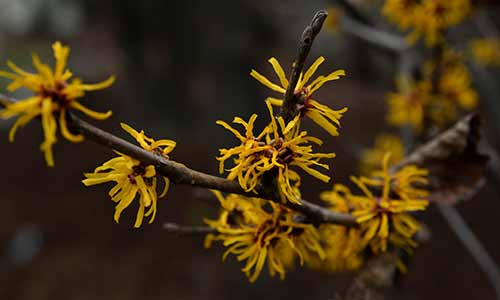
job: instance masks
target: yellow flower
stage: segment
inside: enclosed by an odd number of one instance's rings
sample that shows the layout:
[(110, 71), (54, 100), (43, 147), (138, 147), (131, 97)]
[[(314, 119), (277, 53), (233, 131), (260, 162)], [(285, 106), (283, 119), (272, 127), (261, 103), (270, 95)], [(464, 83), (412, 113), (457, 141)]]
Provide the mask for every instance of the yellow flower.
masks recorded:
[(245, 137), (224, 121), (217, 121), (217, 123), (233, 133), (242, 144), (229, 149), (220, 149), (221, 156), (216, 159), (220, 161), (219, 169), (220, 173), (224, 172), (224, 162), (234, 156), (237, 156), (233, 160), (235, 166), (229, 169), (228, 179), (233, 180), (237, 178), (240, 185), (247, 192), (254, 190), (267, 172), (274, 170), (273, 177), (276, 177), (280, 196), (283, 202), (288, 201), (300, 204), (300, 193), (298, 189), (300, 184), (300, 176), (289, 167), (295, 166), (300, 168), (309, 174), (325, 182), (329, 181), (330, 177), (313, 168), (320, 167), (328, 170), (329, 166), (320, 162), (324, 158), (335, 158), (335, 153), (313, 153), (311, 142), (319, 145), (323, 142), (316, 138), (308, 136), (306, 131), (300, 131), (298, 124), (299, 116), (286, 125), (282, 117), (275, 120), (271, 104), (266, 102), (272, 122), (256, 137), (253, 132), (254, 125), (257, 115), (253, 114), (248, 123), (239, 118), (235, 118), (233, 122), (242, 125), (245, 129)]
[[(298, 101), (298, 108), (300, 111), (300, 115), (306, 115), (317, 124), (323, 128), (333, 136), (339, 136), (338, 129), (340, 125), (340, 119), (347, 110), (347, 107), (340, 110), (334, 110), (312, 99), (312, 94), (327, 82), (335, 80), (345, 75), (345, 70), (337, 70), (325, 76), (320, 76), (308, 84), (309, 81), (316, 71), (319, 66), (326, 60), (322, 57), (319, 57), (304, 74), (301, 75), (294, 90), (294, 94)], [(282, 68), (278, 61), (273, 57), (268, 60), (278, 77), (280, 85), (273, 83), (265, 77), (256, 71), (252, 69), (250, 75), (264, 85), (272, 90), (284, 95), (288, 86), (288, 81)], [(284, 99), (268, 98), (267, 101), (276, 106), (282, 106)]]
[[(408, 125), (420, 132), (423, 128), (425, 115), (425, 110), (428, 104), (431, 100), (431, 83), (427, 80), (423, 80), (416, 83), (410, 81), (406, 78), (400, 78), (397, 82), (399, 93), (390, 93), (387, 98), (388, 112), (387, 117), (387, 121), (390, 125), (399, 126)], [(408, 87), (405, 87), (405, 82), (407, 82)]]
[[(328, 207), (333, 211), (352, 214), (360, 224), (359, 228), (328, 227), (323, 229), (326, 237), (328, 233), (338, 233), (337, 237), (323, 238), (327, 261), (331, 261), (333, 265), (328, 267), (330, 271), (346, 269), (354, 269), (360, 266), (362, 262), (362, 257), (365, 247), (370, 247), (371, 251), (376, 254), (386, 251), (389, 243), (393, 246), (411, 253), (418, 244), (412, 239), (421, 226), (418, 222), (409, 212), (424, 210), (428, 204), (428, 192), (423, 188), (427, 183), (427, 170), (411, 165), (391, 174), (389, 170), (390, 152), (383, 157), (382, 170), (373, 172), (369, 177), (351, 177), (352, 181), (362, 190), (362, 195), (354, 194), (345, 186), (336, 183), (331, 191), (323, 192), (320, 196), (322, 200), (328, 203)], [(342, 246), (335, 247), (335, 243)]]
[[(347, 200), (354, 208), (352, 213), (360, 224), (362, 233), (363, 241), (369, 245), (374, 253), (386, 252), (388, 242), (398, 247), (410, 251), (417, 244), (412, 238), (420, 228), (418, 221), (407, 212), (425, 210), (428, 205), (428, 192), (421, 187), (427, 183), (427, 171), (413, 166), (407, 166), (393, 174), (389, 173), (390, 152), (384, 156), (382, 170), (373, 172), (370, 177), (350, 178), (365, 194), (360, 196), (346, 193)], [(380, 195), (376, 195), (375, 191), (381, 191)]]
[(443, 41), (443, 36), (446, 30), (460, 23), (471, 11), (471, 5), (470, 0), (424, 0), (420, 1), (412, 0), (386, 0), (382, 9), (382, 13), (393, 23), (401, 29), (405, 31), (410, 30), (411, 32), (407, 37), (408, 43), (415, 43), (418, 39), (423, 38), (427, 46), (434, 46)]
[(111, 111), (100, 113), (93, 111), (80, 104), (76, 99), (84, 96), (85, 92), (108, 88), (114, 81), (114, 76), (98, 84), (83, 84), (80, 79), (73, 79), (70, 83), (68, 80), (72, 77), (72, 73), (66, 67), (70, 49), (59, 42), (55, 42), (52, 46), (56, 63), (54, 69), (42, 63), (37, 55), (33, 54), (33, 65), (38, 73), (30, 73), (23, 70), (10, 61), (6, 63), (13, 72), (0, 71), (0, 77), (5, 77), (13, 81), (6, 88), (12, 92), (24, 87), (36, 94), (35, 95), (11, 104), (7, 104), (5, 109), (0, 112), (0, 117), (4, 119), (12, 117), (19, 116), (9, 133), (9, 140), (13, 142), (17, 128), (24, 126), (33, 119), (40, 116), (44, 133), (45, 140), (41, 145), (48, 166), (54, 166), (52, 146), (56, 141), (57, 122), (63, 137), (72, 142), (77, 143), (83, 140), (83, 135), (74, 135), (67, 129), (66, 112), (70, 109), (78, 110), (95, 119), (102, 120), (111, 116)]
[(382, 14), (390, 20), (393, 23), (397, 25), (401, 30), (407, 30), (412, 24), (415, 18), (415, 12), (419, 5), (419, 1), (415, 0), (386, 0), (382, 8)]
[(210, 227), (216, 229), (218, 233), (206, 235), (205, 248), (210, 247), (213, 241), (221, 241), (227, 249), (222, 257), (224, 261), (230, 253), (235, 255), (238, 261), (246, 261), (243, 271), (251, 282), (256, 282), (266, 263), (271, 276), (278, 275), (283, 281), (287, 270), (291, 268), (297, 255), (301, 262), (314, 255), (323, 256), (323, 251), (318, 241), (319, 235), (316, 229), (310, 224), (302, 224), (294, 221), (293, 212), (274, 203), (268, 203), (269, 207), (264, 207), (265, 203), (259, 199), (250, 199), (246, 197), (232, 194), (225, 198), (219, 193), (215, 193), (221, 203), (222, 209), (218, 220), (204, 220)]
[(434, 46), (439, 43), (443, 43), (443, 36), (445, 31), (451, 27), (458, 25), (464, 18), (468, 16), (471, 10), (471, 5), (470, 0), (424, 0), (415, 10), (411, 28), (413, 30), (408, 37), (408, 42), (413, 43), (422, 37), (424, 39), (427, 46)]
[(314, 257), (308, 261), (308, 266), (312, 269), (330, 273), (350, 271), (354, 271), (363, 265), (362, 245), (362, 241), (359, 230), (338, 225), (322, 224), (319, 229), (320, 235), (320, 241), (325, 253), (324, 259), (320, 259), (319, 257)]
[(449, 49), (446, 49), (441, 60), (438, 65), (431, 61), (425, 62), (423, 74), (430, 81), (435, 73), (439, 74), (435, 91), (433, 92), (432, 99), (429, 103), (427, 109), (427, 116), (433, 124), (440, 128), (444, 128), (457, 119), (460, 109), (467, 111), (471, 111), (477, 107), (479, 100), (478, 95), (472, 85), (472, 81), (470, 72), (463, 60), (463, 55)]
[(397, 136), (391, 134), (384, 133), (377, 135), (373, 148), (365, 149), (361, 154), (361, 161), (360, 163), (363, 174), (367, 174), (372, 171), (379, 167), (380, 163), (387, 152), (391, 152), (391, 155), (389, 163), (390, 166), (395, 164), (402, 160), (405, 153), (405, 149), (401, 139)]
[[(357, 228), (349, 228), (344, 226), (328, 224), (322, 224), (320, 227), (321, 242), (325, 252), (325, 260), (322, 261), (317, 259), (312, 261), (309, 265), (314, 269), (330, 272), (352, 271), (358, 269), (363, 264), (363, 250), (365, 246), (361, 235), (361, 231)], [(351, 213), (353, 208), (347, 200), (345, 195), (351, 193), (346, 187), (340, 184), (335, 184), (332, 190), (320, 193), (320, 199), (326, 202), (329, 209), (335, 212), (346, 213)]]
[(478, 64), (485, 65), (496, 65), (496, 66), (500, 65), (500, 39), (496, 38), (484, 38), (482, 39), (476, 39), (472, 40), (469, 44), (470, 50), (473, 58)]
[[(396, 126), (409, 125), (419, 133), (424, 129), (428, 129), (434, 126), (440, 129), (447, 127), (449, 124), (456, 120), (461, 110), (470, 111), (477, 107), (479, 100), (478, 94), (473, 87), (470, 73), (463, 60), (464, 56), (449, 49), (445, 49), (442, 58), (437, 65), (434, 61), (426, 61), (423, 66), (420, 81), (413, 82), (406, 78), (399, 78), (398, 85), (399, 93), (393, 93), (389, 94), (387, 101), (389, 108), (387, 119), (388, 123)], [(432, 82), (436, 85), (432, 88)]]
[[(128, 207), (139, 194), (139, 206), (134, 227), (139, 228), (142, 224), (143, 218), (151, 216), (149, 223), (153, 223), (157, 209), (157, 199), (166, 195), (169, 185), (169, 179), (163, 176), (164, 184), (164, 188), (161, 194), (157, 196), (157, 173), (154, 165), (147, 165), (137, 160), (123, 154), (117, 152), (119, 156), (109, 160), (95, 169), (93, 173), (88, 173), (84, 174), (87, 179), (82, 180), (85, 186), (89, 186), (114, 181), (116, 184), (108, 193), (111, 198), (114, 202), (118, 203), (115, 209), (114, 219), (118, 224), (120, 216), (124, 209)], [(134, 137), (141, 147), (148, 151), (161, 155), (168, 159), (168, 154), (175, 148), (176, 142), (169, 140), (160, 140), (156, 141), (146, 136), (144, 131), (138, 132), (126, 124), (121, 123), (121, 127), (127, 132)]]

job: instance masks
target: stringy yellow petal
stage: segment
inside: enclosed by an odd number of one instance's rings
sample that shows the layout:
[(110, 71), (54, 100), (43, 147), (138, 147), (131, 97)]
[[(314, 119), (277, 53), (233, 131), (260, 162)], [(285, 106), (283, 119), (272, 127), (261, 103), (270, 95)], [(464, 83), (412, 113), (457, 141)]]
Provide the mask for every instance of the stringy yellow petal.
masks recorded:
[(268, 80), (268, 79), (256, 71), (252, 69), (251, 73), (249, 74), (253, 77), (258, 81), (267, 87), (277, 92), (284, 94), (286, 90), (284, 88), (277, 85)]
[(73, 108), (80, 111), (90, 117), (99, 120), (104, 120), (108, 118), (112, 115), (112, 111), (109, 111), (105, 113), (100, 113), (87, 108), (76, 101), (74, 101), (69, 105)]
[(286, 77), (285, 73), (283, 69), (279, 63), (276, 58), (273, 57), (268, 60), (269, 62), (272, 66), (280, 81), (282, 87), (285, 89), (288, 87), (288, 81)]
[(83, 141), (84, 140), (84, 136), (80, 134), (76, 135), (72, 134), (69, 130), (67, 126), (66, 117), (66, 110), (63, 108), (60, 113), (59, 118), (59, 122), (61, 133), (66, 139), (74, 143), (78, 143)]

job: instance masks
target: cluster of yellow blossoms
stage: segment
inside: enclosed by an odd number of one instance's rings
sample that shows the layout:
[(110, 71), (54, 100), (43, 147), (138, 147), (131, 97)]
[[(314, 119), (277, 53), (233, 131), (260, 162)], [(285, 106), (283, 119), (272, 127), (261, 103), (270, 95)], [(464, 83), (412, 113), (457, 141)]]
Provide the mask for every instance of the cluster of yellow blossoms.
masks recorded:
[(234, 162), (235, 166), (229, 169), (228, 179), (232, 180), (237, 178), (240, 185), (247, 192), (253, 191), (263, 178), (266, 173), (272, 171), (277, 177), (277, 185), (282, 202), (287, 201), (300, 204), (300, 176), (289, 167), (296, 166), (316, 178), (325, 182), (329, 182), (330, 178), (312, 167), (317, 166), (329, 170), (329, 165), (320, 162), (321, 158), (335, 158), (335, 153), (313, 153), (311, 142), (321, 146), (322, 141), (314, 137), (308, 136), (306, 131), (299, 131), (298, 116), (286, 126), (282, 117), (275, 118), (271, 104), (267, 101), (271, 122), (259, 135), (255, 136), (253, 132), (254, 125), (257, 115), (253, 114), (248, 123), (239, 118), (235, 118), (233, 122), (242, 125), (245, 129), (245, 136), (242, 136), (239, 132), (223, 121), (216, 121), (230, 131), (240, 140), (241, 144), (229, 149), (220, 149), (221, 156), (217, 158), (220, 162), (220, 173), (224, 172), (224, 162), (234, 156)]
[(210, 247), (213, 241), (222, 241), (223, 245), (228, 248), (223, 255), (223, 261), (230, 254), (234, 254), (239, 261), (246, 261), (245, 267), (241, 270), (248, 276), (250, 282), (256, 281), (263, 269), (266, 263), (271, 276), (278, 274), (281, 279), (285, 278), (286, 270), (291, 269), (297, 256), (302, 264), (310, 257), (317, 256), (323, 259), (325, 255), (319, 241), (319, 232), (312, 224), (305, 224), (295, 221), (295, 213), (279, 204), (233, 194), (224, 197), (220, 192), (215, 192), (222, 208), (218, 218), (214, 220), (204, 220), (208, 225), (217, 230), (218, 234), (208, 234), (205, 240), (205, 247)]
[(496, 38), (484, 38), (482, 39), (475, 39), (470, 42), (470, 49), (472, 57), (476, 63), (487, 66), (489, 65), (500, 66), (500, 39)]
[[(275, 117), (272, 105), (282, 106), (284, 99), (274, 98), (267, 98), (265, 102), (269, 111), (271, 122), (258, 134), (254, 134), (254, 125), (257, 115), (252, 115), (248, 123), (237, 117), (232, 122), (241, 125), (245, 128), (244, 136), (224, 121), (217, 121), (217, 123), (233, 133), (242, 143), (230, 149), (220, 149), (221, 156), (217, 158), (220, 162), (219, 170), (221, 174), (225, 172), (225, 162), (234, 156), (234, 167), (230, 168), (227, 177), (230, 181), (237, 178), (242, 188), (248, 192), (253, 191), (265, 176), (273, 176), (271, 182), (275, 177), (280, 197), (283, 202), (287, 201), (300, 204), (300, 176), (289, 167), (295, 166), (324, 182), (328, 182), (331, 178), (312, 167), (318, 167), (328, 170), (329, 166), (319, 161), (335, 157), (335, 153), (313, 153), (312, 144), (322, 145), (322, 141), (317, 138), (308, 136), (307, 131), (300, 131), (300, 121), (302, 116), (307, 116), (334, 136), (338, 135), (338, 128), (342, 114), (348, 109), (334, 110), (312, 99), (312, 94), (327, 82), (338, 79), (346, 73), (342, 70), (335, 71), (326, 76), (320, 76), (308, 84), (317, 69), (324, 61), (324, 57), (319, 57), (305, 73), (301, 75), (294, 89), (294, 96), (297, 100), (297, 114), (288, 124), (282, 116)], [(280, 64), (274, 57), (268, 60), (278, 77), (281, 86), (273, 83), (253, 69), (250, 75), (269, 88), (284, 95), (288, 86), (288, 81)]]
[[(300, 112), (300, 116), (304, 115), (310, 118), (314, 122), (320, 126), (333, 136), (339, 136), (338, 129), (340, 125), (340, 119), (347, 109), (334, 110), (320, 103), (312, 98), (313, 93), (325, 84), (330, 81), (336, 80), (345, 75), (345, 70), (336, 70), (325, 76), (319, 76), (314, 80), (308, 84), (309, 81), (319, 67), (325, 60), (323, 57), (319, 57), (304, 74), (301, 75), (294, 89), (294, 95), (298, 98), (297, 108)], [(267, 87), (274, 91), (284, 95), (288, 86), (288, 81), (282, 68), (278, 61), (274, 57), (268, 60), (272, 66), (279, 80), (281, 85), (273, 83), (255, 70), (251, 71), (250, 75)], [(283, 98), (270, 98), (265, 101), (269, 101), (273, 105), (282, 106), (283, 102)]]
[[(115, 151), (119, 156), (109, 160), (95, 169), (93, 173), (88, 173), (84, 174), (86, 178), (82, 181), (85, 186), (89, 186), (109, 182), (116, 182), (115, 186), (108, 193), (112, 201), (118, 203), (115, 209), (114, 220), (118, 222), (122, 211), (130, 205), (139, 193), (139, 206), (134, 227), (138, 228), (142, 225), (143, 217), (151, 216), (149, 223), (153, 222), (155, 218), (157, 209), (157, 199), (166, 195), (169, 187), (169, 181), (167, 177), (162, 177), (164, 182), (164, 189), (158, 197), (157, 192), (157, 179), (158, 175), (154, 166), (145, 164), (128, 156)], [(176, 144), (174, 141), (165, 139), (156, 141), (146, 136), (144, 131), (138, 132), (127, 124), (121, 123), (121, 127), (135, 139), (143, 149), (144, 149), (168, 159), (168, 154), (175, 148)], [(148, 211), (144, 210), (149, 207)]]
[[(227, 249), (223, 256), (224, 261), (229, 254), (235, 255), (238, 261), (247, 262), (242, 270), (253, 283), (266, 265), (271, 276), (277, 274), (283, 279), (286, 271), (293, 267), (295, 258), (312, 268), (331, 272), (355, 270), (362, 265), (368, 247), (373, 255), (386, 251), (389, 243), (394, 247), (409, 250), (416, 245), (413, 238), (420, 225), (408, 212), (426, 209), (426, 190), (413, 184), (426, 184), (426, 171), (413, 166), (408, 166), (393, 174), (389, 172), (390, 155), (386, 154), (387, 150), (395, 150), (394, 162), (404, 155), (403, 146), (391, 137), (376, 142), (383, 145), (379, 152), (367, 154), (371, 162), (378, 160), (376, 170), (383, 160), (383, 169), (372, 173), (370, 177), (352, 178), (365, 194), (361, 196), (351, 193), (347, 187), (337, 184), (331, 191), (322, 193), (321, 197), (332, 211), (355, 215), (360, 225), (359, 229), (330, 224), (313, 225), (283, 205), (288, 202), (300, 204), (300, 175), (289, 167), (296, 166), (318, 179), (328, 183), (330, 177), (311, 167), (329, 168), (319, 160), (335, 157), (333, 153), (314, 153), (311, 143), (321, 145), (321, 141), (300, 130), (300, 119), (306, 115), (333, 136), (338, 136), (339, 120), (347, 109), (333, 110), (311, 98), (313, 93), (326, 82), (337, 79), (345, 72), (341, 70), (333, 72), (326, 76), (320, 76), (308, 84), (311, 77), (324, 59), (320, 56), (300, 78), (294, 90), (297, 103), (297, 114), (287, 123), (281, 115), (275, 116), (272, 106), (283, 106), (283, 98), (267, 98), (265, 102), (268, 108), (271, 121), (262, 131), (254, 134), (257, 115), (253, 114), (247, 122), (237, 117), (232, 122), (245, 128), (243, 134), (222, 120), (216, 122), (233, 133), (240, 142), (237, 146), (227, 149), (220, 149), (219, 170), (224, 173), (226, 160), (232, 159), (233, 165), (228, 171), (227, 179), (236, 180), (246, 192), (254, 191), (259, 184), (275, 184), (283, 204), (266, 202), (262, 200), (231, 194), (226, 197), (216, 191), (222, 209), (217, 220), (206, 220), (207, 224), (218, 232), (206, 236), (205, 246), (210, 247), (213, 241), (220, 241)], [(250, 75), (274, 91), (284, 95), (288, 86), (288, 81), (282, 68), (274, 57), (269, 62), (277, 75), (281, 85), (273, 83), (253, 69)], [(391, 149), (396, 144), (399, 148)]]
[[(224, 261), (229, 254), (235, 255), (238, 261), (246, 261), (243, 271), (252, 283), (256, 280), (266, 264), (271, 276), (278, 274), (282, 280), (287, 270), (291, 270), (297, 257), (301, 265), (305, 264), (311, 268), (329, 272), (350, 271), (359, 268), (368, 253), (377, 254), (387, 251), (390, 244), (397, 249), (402, 249), (409, 253), (417, 246), (414, 237), (421, 225), (410, 213), (426, 209), (428, 202), (428, 194), (424, 187), (427, 183), (427, 171), (411, 165), (391, 173), (389, 169), (390, 153), (386, 153), (383, 158), (382, 169), (372, 172), (369, 177), (350, 177), (364, 194), (354, 194), (345, 185), (335, 184), (331, 190), (321, 193), (320, 197), (332, 211), (352, 214), (360, 224), (359, 228), (349, 228), (341, 225), (323, 224), (317, 227), (304, 221), (299, 215), (279, 204), (233, 194), (224, 197), (219, 191), (215, 193), (222, 207), (218, 219), (204, 221), (218, 233), (206, 235), (205, 246), (210, 247), (213, 241), (220, 241), (227, 249), (222, 257)], [(400, 269), (405, 270), (405, 266), (399, 263)]]
[(40, 116), (45, 138), (40, 147), (44, 154), (48, 166), (54, 166), (52, 146), (57, 140), (56, 135), (58, 123), (62, 136), (70, 141), (75, 143), (83, 141), (83, 136), (71, 133), (67, 126), (66, 114), (69, 109), (75, 109), (95, 119), (104, 120), (111, 116), (111, 111), (100, 113), (88, 109), (75, 99), (84, 97), (86, 91), (94, 91), (108, 87), (115, 81), (113, 76), (99, 84), (85, 84), (78, 78), (69, 81), (74, 74), (66, 67), (70, 49), (59, 42), (55, 42), (52, 46), (55, 59), (55, 65), (54, 69), (47, 65), (42, 63), (38, 55), (34, 54), (32, 60), (37, 73), (30, 73), (23, 70), (10, 61), (6, 62), (12, 72), (0, 71), (0, 76), (13, 80), (7, 87), (8, 91), (13, 92), (21, 88), (25, 88), (36, 94), (28, 98), (20, 100), (12, 104), (6, 103), (6, 108), (0, 112), (0, 118), (4, 119), (19, 116), (9, 132), (9, 140), (13, 142), (17, 128), (24, 126), (36, 117)]
[(462, 22), (471, 12), (471, 0), (386, 0), (382, 9), (382, 13), (392, 22), (402, 30), (411, 32), (406, 39), (411, 43), (415, 43), (420, 38), (424, 39), (427, 46), (433, 46), (439, 43), (443, 42), (443, 36), (446, 30)]
[(398, 136), (391, 134), (386, 133), (382, 133), (376, 136), (375, 141), (373, 147), (363, 150), (360, 157), (360, 168), (361, 174), (369, 174), (373, 171), (379, 168), (380, 163), (383, 159), (386, 153), (390, 152), (391, 154), (389, 161), (389, 166), (394, 165), (402, 160), (405, 155), (405, 148), (401, 140)]
[[(343, 258), (351, 260), (347, 266), (359, 266), (360, 254), (367, 246), (375, 254), (385, 252), (388, 248), (388, 244), (411, 253), (417, 244), (413, 238), (420, 228), (419, 222), (409, 213), (425, 210), (428, 205), (428, 193), (424, 188), (427, 183), (427, 170), (411, 165), (407, 166), (396, 172), (390, 172), (389, 165), (392, 156), (389, 151), (384, 156), (382, 164), (382, 170), (373, 171), (369, 177), (351, 177), (351, 181), (364, 193), (360, 195), (352, 193), (350, 189), (343, 185), (337, 183), (331, 191), (322, 193), (321, 198), (329, 204), (333, 210), (352, 213), (361, 225), (359, 229), (350, 229), (344, 233), (344, 239), (347, 246), (344, 249)], [(404, 265), (399, 265), (404, 271)]]
[(388, 109), (387, 121), (391, 125), (398, 126), (402, 126), (406, 125), (412, 127), (415, 131), (420, 132), (424, 129), (429, 129), (432, 125), (441, 128), (447, 126), (451, 122), (457, 120), (459, 110), (468, 111), (473, 110), (478, 104), (478, 96), (472, 85), (470, 72), (460, 56), (451, 50), (444, 51), (443, 57), (439, 63), (427, 62), (424, 66), (421, 79), (415, 82), (407, 78), (399, 78), (397, 83), (399, 92), (389, 94), (387, 99)]

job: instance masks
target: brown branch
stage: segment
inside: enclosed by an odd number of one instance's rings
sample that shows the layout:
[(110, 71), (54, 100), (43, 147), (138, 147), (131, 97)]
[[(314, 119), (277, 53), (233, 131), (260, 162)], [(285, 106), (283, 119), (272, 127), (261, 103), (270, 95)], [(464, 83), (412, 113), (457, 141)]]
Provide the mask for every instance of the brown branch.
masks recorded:
[[(236, 181), (230, 181), (226, 179), (197, 171), (189, 168), (184, 165), (152, 153), (92, 125), (84, 121), (72, 114), (68, 114), (68, 124), (71, 130), (75, 132), (83, 135), (88, 139), (109, 149), (113, 149), (136, 159), (149, 165), (154, 165), (160, 174), (169, 178), (173, 183), (197, 186), (209, 189), (213, 189), (225, 192), (266, 199), (274, 202), (281, 203), (280, 199), (273, 193), (268, 192), (262, 185), (256, 187), (255, 192), (245, 192)], [(315, 204), (301, 200), (302, 205), (290, 203), (282, 204), (307, 216), (311, 221), (321, 223), (333, 223), (348, 226), (358, 226), (354, 217), (348, 214), (334, 212)], [(0, 105), (15, 102), (15, 99), (0, 94)]]
[(162, 225), (162, 227), (166, 232), (174, 234), (178, 236), (194, 236), (205, 235), (211, 233), (217, 233), (217, 230), (214, 229), (206, 226), (185, 226), (174, 223), (168, 222)]
[(381, 300), (385, 299), (386, 293), (392, 286), (394, 277), (396, 270), (396, 263), (398, 259), (397, 251), (389, 252), (374, 257), (367, 261), (365, 265), (354, 278), (347, 290), (344, 300)]
[(328, 15), (326, 11), (322, 10), (315, 14), (310, 24), (305, 29), (301, 36), (299, 49), (297, 59), (293, 62), (291, 74), (289, 80), (289, 84), (285, 93), (284, 100), (282, 107), (281, 114), (286, 122), (292, 120), (298, 112), (297, 105), (299, 100), (295, 93), (295, 88), (298, 82), (301, 73), (304, 67), (305, 60), (306, 60), (315, 38), (320, 31), (325, 20)]
[[(98, 128), (72, 115), (70, 120), (71, 128), (77, 132), (82, 134), (89, 139), (108, 148), (114, 149), (141, 161), (149, 165), (155, 165), (159, 173), (167, 177), (173, 182), (177, 184), (184, 184), (193, 185), (229, 193), (239, 194), (252, 197), (257, 197), (280, 203), (282, 202), (273, 193), (267, 192), (261, 184), (254, 189), (256, 193), (250, 192), (245, 192), (237, 182), (200, 172), (189, 168), (182, 164), (169, 160), (145, 150)], [(355, 218), (348, 214), (337, 213), (307, 201), (301, 200), (302, 205), (290, 203), (285, 203), (284, 205), (294, 210), (304, 214), (313, 220), (322, 223), (334, 223), (349, 226), (357, 226)]]

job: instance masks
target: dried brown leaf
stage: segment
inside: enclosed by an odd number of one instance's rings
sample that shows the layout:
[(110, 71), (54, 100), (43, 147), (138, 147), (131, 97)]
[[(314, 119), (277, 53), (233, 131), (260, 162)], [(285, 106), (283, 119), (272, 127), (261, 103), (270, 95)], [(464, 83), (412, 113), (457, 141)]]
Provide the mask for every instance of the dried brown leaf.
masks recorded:
[(489, 159), (488, 155), (479, 153), (478, 146), (481, 139), (481, 117), (477, 114), (470, 114), (460, 120), (452, 127), (418, 148), (394, 168), (399, 169), (406, 165), (414, 164), (418, 166), (429, 170), (429, 189), (431, 193), (429, 198), (431, 202), (447, 204), (454, 204), (459, 201), (467, 199), (474, 195), (485, 183), (484, 173)]

